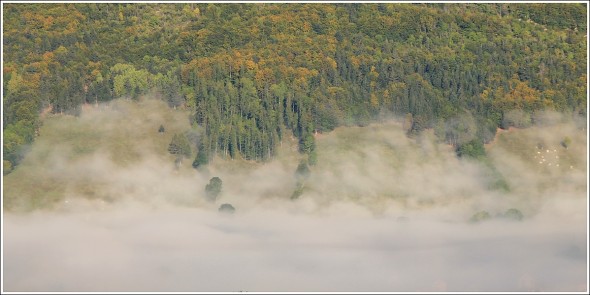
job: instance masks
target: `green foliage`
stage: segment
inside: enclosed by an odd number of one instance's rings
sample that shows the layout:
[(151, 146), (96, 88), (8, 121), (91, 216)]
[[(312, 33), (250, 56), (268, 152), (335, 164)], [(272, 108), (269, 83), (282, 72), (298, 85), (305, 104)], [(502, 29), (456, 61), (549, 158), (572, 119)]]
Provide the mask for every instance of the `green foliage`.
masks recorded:
[(317, 153), (315, 149), (308, 154), (308, 161), (309, 165), (313, 166), (317, 164)]
[(503, 113), (502, 124), (502, 129), (507, 129), (510, 127), (523, 128), (530, 127), (532, 123), (532, 119), (530, 114), (521, 110), (512, 110)]
[(157, 84), (158, 90), (162, 93), (164, 101), (166, 101), (170, 107), (175, 108), (181, 106), (185, 103), (184, 98), (181, 92), (181, 84), (178, 75), (171, 71), (167, 71), (166, 75), (162, 75), (158, 76), (157, 80)]
[(235, 212), (235, 208), (230, 204), (229, 203), (225, 203), (221, 205), (218, 210), (219, 212), (233, 214)]
[(205, 186), (206, 198), (210, 201), (215, 201), (221, 192), (222, 188), (222, 180), (218, 177), (212, 177), (206, 187)]
[(584, 12), (585, 6), (581, 2), (573, 5), (564, 5), (560, 3), (552, 3), (552, 5), (542, 5), (539, 3), (526, 5), (520, 4), (511, 5), (512, 14), (527, 20), (529, 19), (541, 24), (562, 29), (574, 29), (584, 31), (586, 31), (586, 23), (585, 21), (587, 17)]
[(32, 143), (35, 135), (35, 131), (31, 125), (23, 121), (19, 121), (8, 126), (7, 126), (3, 133), (3, 160), (9, 161), (12, 168), (16, 167), (24, 157), (26, 153), (28, 144)]
[(179, 157), (189, 158), (192, 154), (190, 144), (188, 140), (184, 134), (174, 134), (168, 148), (169, 153), (170, 153)]
[(309, 176), (311, 171), (310, 170), (308, 165), (305, 161), (301, 161), (298, 166), (295, 172), (295, 176), (298, 182), (304, 182)]
[(413, 136), (417, 135), (425, 129), (429, 127), (426, 117), (421, 115), (418, 115), (413, 118), (412, 122), (411, 127), (408, 132), (408, 135)]
[(504, 178), (500, 176), (492, 181), (488, 188), (491, 190), (498, 190), (504, 192), (509, 192), (510, 190), (510, 188), (508, 184)]
[(406, 133), (409, 133), (412, 128), (413, 124), (413, 116), (411, 113), (407, 113), (404, 118), (403, 124), (402, 127), (405, 132), (406, 130)]
[(136, 98), (140, 95), (146, 93), (150, 88), (151, 77), (147, 70), (136, 70), (133, 65), (125, 64), (117, 64), (111, 68), (111, 72), (113, 75), (113, 84), (114, 94), (117, 96), (131, 96), (132, 98)]
[(309, 167), (307, 162), (303, 159), (298, 165), (298, 166), (295, 172), (296, 185), (294, 190), (290, 198), (293, 200), (298, 198), (303, 194), (305, 187), (305, 183), (309, 177), (311, 173), (311, 171)]
[[(518, 221), (521, 221), (524, 217), (524, 216), (521, 211), (515, 208), (511, 208), (502, 213), (500, 213), (495, 216), (495, 218), (500, 218)], [(492, 216), (486, 211), (480, 211), (476, 213), (469, 219), (469, 222), (474, 223), (476, 223), (492, 219)]]
[(481, 159), (485, 157), (486, 155), (485, 149), (483, 144), (479, 139), (475, 139), (466, 143), (459, 145), (456, 150), (456, 154), (460, 157), (476, 159)]
[(476, 223), (484, 221), (491, 219), (491, 215), (486, 211), (479, 211), (472, 216), (469, 221), (472, 223)]
[(524, 216), (520, 210), (513, 208), (509, 209), (507, 211), (500, 215), (500, 217), (520, 221), (524, 218)]
[(312, 134), (308, 133), (301, 139), (300, 144), (300, 151), (306, 154), (310, 154), (311, 152), (315, 150), (315, 139)]
[[(383, 113), (404, 116), (410, 113), (409, 136), (428, 128), (437, 127), (465, 109), (470, 110), (475, 128), (445, 127), (445, 132), (437, 132), (442, 139), (456, 146), (476, 138), (489, 143), (497, 127), (512, 123), (501, 119), (514, 109), (530, 115), (537, 110), (551, 109), (587, 116), (586, 77), (586, 8), (581, 3), (457, 4), (340, 4), (270, 3), (261, 10), (257, 4), (225, 4), (197, 3), (190, 6), (176, 3), (79, 3), (23, 4), (13, 3), (4, 6), (4, 129), (20, 121), (35, 131), (39, 125), (39, 111), (50, 106), (53, 113), (79, 114), (81, 104), (107, 101), (119, 96), (137, 97), (147, 93), (157, 93), (172, 107), (187, 107), (193, 114), (191, 120), (202, 126), (207, 139), (197, 153), (196, 166), (203, 165), (215, 155), (259, 161), (271, 160), (282, 138), (294, 135), (299, 140), (301, 153), (308, 155), (310, 164), (314, 164), (313, 132), (327, 132), (341, 125), (367, 125)], [(17, 135), (25, 140), (15, 140), (13, 132), (11, 144), (26, 145), (31, 137), (25, 127)]]
[(295, 200), (297, 199), (303, 194), (305, 186), (301, 183), (298, 183), (296, 186), (295, 190), (293, 192), (290, 197), (291, 200)]
[(163, 125), (160, 125), (159, 129), (158, 127), (158, 132), (160, 133), (164, 133), (165, 131), (165, 129)]
[(205, 145), (202, 140), (198, 145), (198, 149), (196, 157), (192, 164), (193, 168), (198, 169), (208, 164), (209, 162), (209, 154), (208, 156), (209, 151), (205, 148)]
[(475, 138), (477, 133), (477, 124), (475, 119), (471, 113), (467, 112), (463, 112), (454, 116), (448, 120), (445, 125), (444, 137), (447, 143), (452, 144), (456, 149), (463, 145), (467, 144)]

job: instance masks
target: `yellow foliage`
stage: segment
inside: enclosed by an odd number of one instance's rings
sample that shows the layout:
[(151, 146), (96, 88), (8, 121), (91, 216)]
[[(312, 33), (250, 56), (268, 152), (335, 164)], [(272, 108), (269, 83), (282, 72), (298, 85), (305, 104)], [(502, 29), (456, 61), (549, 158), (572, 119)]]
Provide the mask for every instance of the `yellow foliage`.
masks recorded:
[(257, 64), (253, 61), (251, 60), (247, 60), (245, 63), (246, 68), (251, 71), (252, 71), (258, 68)]
[(277, 23), (281, 21), (282, 21), (282, 19), (280, 15), (270, 15), (269, 17), (268, 15), (268, 19), (273, 23)]
[(522, 101), (527, 103), (531, 103), (538, 99), (539, 95), (538, 91), (528, 86), (528, 84), (521, 81), (517, 81), (515, 86), (508, 94), (506, 97), (507, 100), (518, 101)]
[(369, 84), (371, 89), (375, 89), (377, 85), (377, 82), (375, 81), (370, 81), (370, 82)]
[(341, 87), (334, 87), (332, 86), (327, 88), (328, 92), (329, 93), (331, 97), (335, 97), (339, 94), (341, 94), (345, 93), (345, 90)]
[(8, 92), (14, 93), (15, 92), (22, 86), (23, 82), (22, 76), (15, 72), (14, 72), (11, 77), (11, 78), (8, 82), (7, 88)]
[(480, 95), (481, 100), (483, 101), (487, 101), (489, 98), (489, 91), (488, 89), (484, 89)]
[(379, 105), (379, 100), (375, 94), (376, 93), (371, 93), (370, 98), (370, 100), (371, 106), (376, 107), (380, 106)]
[(310, 26), (309, 22), (304, 22), (303, 27), (302, 29), (304, 33), (309, 33), (311, 30), (311, 24)]
[(206, 29), (200, 29), (200, 30), (196, 32), (197, 37), (201, 39), (204, 38), (205, 38), (211, 34), (210, 30)]
[(351, 56), (351, 64), (352, 64), (354, 69), (357, 70), (358, 70), (360, 63), (359, 59), (355, 56)]
[(374, 81), (375, 80), (379, 77), (379, 73), (376, 70), (375, 66), (371, 66), (370, 72), (368, 76), (369, 76), (370, 79)]
[(542, 101), (539, 91), (531, 87), (525, 82), (518, 80), (515, 76), (511, 81), (511, 89), (505, 94), (500, 93), (499, 98), (492, 103), (496, 106), (505, 109), (534, 109), (553, 106), (550, 103)]
[(325, 59), (327, 64), (332, 70), (336, 70), (337, 68), (337, 62), (331, 58), (330, 57), (326, 57), (326, 59)]

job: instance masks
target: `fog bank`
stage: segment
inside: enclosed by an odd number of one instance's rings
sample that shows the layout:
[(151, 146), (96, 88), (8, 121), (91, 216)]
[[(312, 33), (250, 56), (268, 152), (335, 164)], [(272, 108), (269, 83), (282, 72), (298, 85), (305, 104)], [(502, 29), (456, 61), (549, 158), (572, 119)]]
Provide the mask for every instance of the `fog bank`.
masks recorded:
[[(206, 172), (192, 169), (188, 158), (177, 169), (167, 147), (174, 133), (193, 132), (184, 112), (171, 110), (155, 99), (138, 102), (115, 101), (108, 106), (85, 109), (80, 118), (55, 116), (47, 121), (29, 155), (18, 169), (4, 178), (3, 199), (11, 208), (3, 212), (3, 263), (4, 291), (95, 291), (99, 292), (248, 291), (418, 292), (433, 291), (587, 291), (587, 131), (564, 117), (556, 116), (550, 124), (501, 132), (487, 148), (488, 163), (457, 158), (451, 147), (437, 141), (431, 130), (416, 138), (406, 137), (400, 124), (394, 121), (362, 127), (340, 127), (330, 133), (317, 135), (318, 164), (312, 168), (299, 199), (289, 200), (296, 185), (294, 174), (301, 156), (296, 152), (296, 143), (286, 137), (275, 160), (267, 163), (252, 163), (241, 160), (215, 159)], [(207, 202), (204, 188), (213, 175), (224, 180), (221, 194), (216, 202)], [(500, 217), (509, 209), (516, 209), (524, 215), (522, 221)], [(217, 209), (225, 202), (237, 208), (234, 214), (221, 214)], [(485, 210), (490, 219), (471, 223), (472, 215)], [(493, 185), (501, 180), (507, 185), (505, 190)], [(167, 128), (163, 134), (157, 131), (161, 123)], [(560, 143), (568, 137), (567, 148)]]

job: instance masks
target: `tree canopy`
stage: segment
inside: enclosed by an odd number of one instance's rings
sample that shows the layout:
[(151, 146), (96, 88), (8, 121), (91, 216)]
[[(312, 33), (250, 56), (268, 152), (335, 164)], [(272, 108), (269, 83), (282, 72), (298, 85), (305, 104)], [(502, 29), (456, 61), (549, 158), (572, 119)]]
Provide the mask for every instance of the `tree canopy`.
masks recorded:
[[(187, 157), (185, 158), (191, 157), (192, 154), (190, 144), (188, 140), (184, 134), (174, 134), (168, 148), (169, 153), (170, 153), (177, 156), (178, 157)], [(163, 128), (162, 131), (160, 132), (163, 132)]]
[[(528, 114), (547, 109), (587, 116), (586, 84), (586, 5), (579, 3), (415, 4), (393, 3), (258, 3), (254, 4), (222, 3), (10, 3), (3, 6), (4, 76), (3, 85), (4, 167), (11, 169), (19, 163), (41, 124), (39, 114), (42, 110), (78, 115), (83, 104), (94, 104), (122, 96), (133, 99), (146, 94), (156, 94), (174, 108), (186, 108), (192, 112), (191, 121), (203, 127), (194, 166), (204, 165), (214, 156), (263, 161), (273, 158), (281, 139), (293, 135), (299, 139), (300, 151), (309, 155), (310, 165), (315, 163), (315, 133), (329, 131), (340, 125), (364, 125), (384, 115), (411, 118), (410, 134), (454, 120), (457, 114), (469, 113), (474, 123), (468, 139), (484, 143), (491, 140), (497, 127), (503, 127), (509, 112), (515, 110)], [(457, 146), (461, 131), (449, 125), (440, 138)]]
[(206, 186), (205, 188), (206, 196), (209, 201), (215, 201), (221, 192), (222, 188), (222, 180), (218, 177), (213, 177)]

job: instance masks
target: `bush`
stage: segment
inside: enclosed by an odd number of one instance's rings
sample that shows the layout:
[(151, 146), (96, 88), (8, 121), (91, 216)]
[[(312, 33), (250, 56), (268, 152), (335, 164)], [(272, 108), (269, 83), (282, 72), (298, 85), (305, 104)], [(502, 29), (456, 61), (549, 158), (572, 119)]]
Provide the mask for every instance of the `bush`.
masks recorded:
[(524, 217), (520, 210), (513, 208), (510, 209), (508, 209), (505, 213), (501, 215), (501, 217), (511, 219), (521, 221)]
[(219, 207), (218, 211), (224, 213), (230, 213), (230, 214), (235, 212), (235, 209), (231, 204), (225, 203)]
[(291, 195), (290, 198), (292, 200), (298, 199), (303, 193), (304, 189), (304, 185), (300, 183), (298, 183), (295, 189)]
[(222, 180), (218, 177), (213, 177), (212, 179), (211, 177), (209, 184), (207, 184), (205, 188), (206, 194), (207, 199), (210, 201), (215, 201), (221, 192), (222, 186)]
[(481, 222), (482, 221), (488, 220), (492, 217), (491, 216), (487, 211), (481, 211), (476, 213), (468, 220), (473, 223)]
[(192, 164), (193, 168), (198, 169), (208, 164), (209, 162), (209, 158), (208, 151), (205, 146), (202, 140), (198, 147), (197, 154)]
[(310, 170), (308, 164), (307, 165), (306, 161), (302, 160), (299, 164), (296, 170), (295, 175), (296, 178), (298, 182), (301, 182), (306, 181), (310, 174)]

